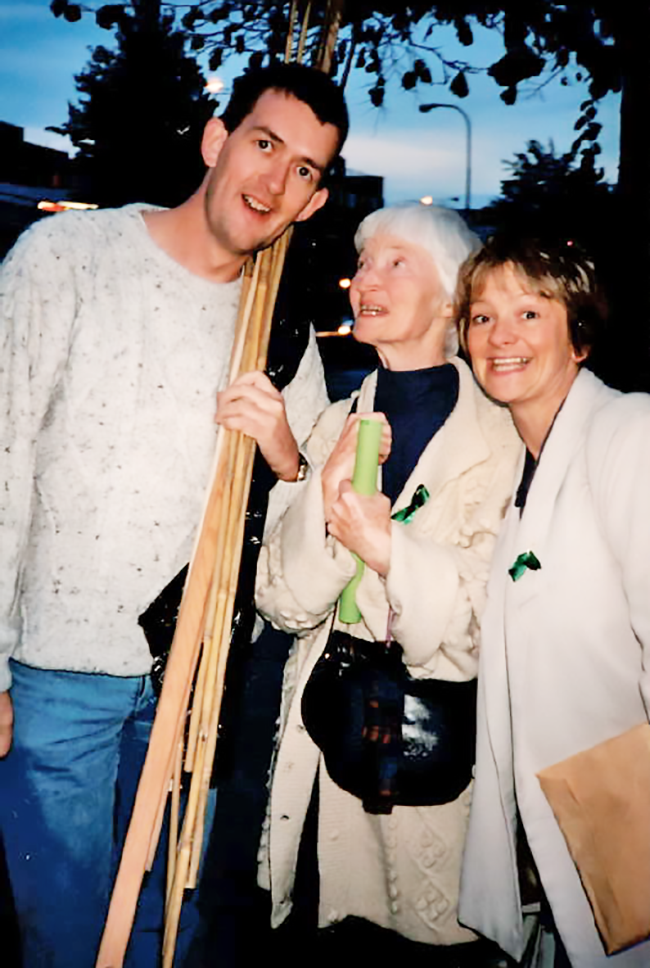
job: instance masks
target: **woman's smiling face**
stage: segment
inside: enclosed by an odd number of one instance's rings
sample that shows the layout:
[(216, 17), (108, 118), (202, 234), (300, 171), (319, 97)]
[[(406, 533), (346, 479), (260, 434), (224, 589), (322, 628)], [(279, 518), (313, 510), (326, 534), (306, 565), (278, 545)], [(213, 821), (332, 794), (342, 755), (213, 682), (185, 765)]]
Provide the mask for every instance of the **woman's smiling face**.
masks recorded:
[(384, 364), (393, 369), (418, 369), (443, 363), (445, 336), (451, 313), (451, 305), (442, 287), (434, 261), (425, 248), (394, 236), (377, 234), (367, 240), (359, 258), (357, 271), (350, 286), (350, 300), (355, 319), (354, 336), (360, 342), (374, 345)]
[(480, 291), (474, 294), (471, 303), (467, 342), (474, 372), (479, 383), (490, 397), (509, 406), (516, 424), (522, 416), (550, 424), (566, 396), (578, 372), (578, 366), (584, 355), (577, 354), (571, 342), (566, 308), (560, 300), (535, 289), (510, 263), (489, 272)]

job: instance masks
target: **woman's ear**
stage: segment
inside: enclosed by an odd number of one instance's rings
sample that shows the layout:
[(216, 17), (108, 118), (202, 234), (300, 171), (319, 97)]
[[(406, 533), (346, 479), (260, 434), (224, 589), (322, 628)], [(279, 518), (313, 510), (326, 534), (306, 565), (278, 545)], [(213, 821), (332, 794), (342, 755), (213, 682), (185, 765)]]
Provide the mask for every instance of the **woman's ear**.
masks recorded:
[(201, 147), (201, 151), (203, 159), (207, 167), (212, 168), (216, 165), (217, 160), (223, 146), (228, 137), (228, 132), (221, 119), (216, 117), (210, 119), (205, 126), (202, 138)]
[(449, 319), (454, 316), (454, 306), (452, 300), (445, 300), (442, 304), (439, 313), (441, 317)]

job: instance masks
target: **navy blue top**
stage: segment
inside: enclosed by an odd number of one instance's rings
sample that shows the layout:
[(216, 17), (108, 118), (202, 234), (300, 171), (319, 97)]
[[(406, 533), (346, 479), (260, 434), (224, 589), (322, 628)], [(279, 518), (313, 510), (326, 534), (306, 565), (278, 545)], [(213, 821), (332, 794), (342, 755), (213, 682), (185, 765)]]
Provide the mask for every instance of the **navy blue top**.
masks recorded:
[(392, 428), (392, 449), (389, 457), (382, 467), (382, 490), (394, 504), (427, 444), (444, 423), (456, 405), (459, 391), (459, 378), (457, 369), (449, 362), (440, 366), (410, 371), (395, 371), (379, 368), (374, 406), (375, 410), (385, 414)]

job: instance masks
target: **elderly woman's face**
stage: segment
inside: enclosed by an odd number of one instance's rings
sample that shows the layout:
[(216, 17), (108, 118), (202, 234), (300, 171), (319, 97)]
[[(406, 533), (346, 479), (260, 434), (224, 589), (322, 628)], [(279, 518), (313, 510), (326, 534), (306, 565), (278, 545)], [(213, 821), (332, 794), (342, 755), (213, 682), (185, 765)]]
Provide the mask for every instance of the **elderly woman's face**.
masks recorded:
[(467, 342), (473, 369), (478, 382), (493, 399), (509, 405), (514, 417), (528, 409), (553, 417), (564, 399), (578, 371), (578, 364), (585, 357), (576, 353), (571, 342), (566, 307), (558, 300), (535, 291), (510, 264), (492, 271), (487, 277), (481, 291), (477, 292), (471, 302)]
[(354, 335), (358, 341), (374, 345), (385, 364), (394, 369), (424, 368), (444, 362), (445, 335), (451, 313), (451, 306), (442, 289), (435, 263), (425, 248), (393, 236), (377, 234), (369, 239), (359, 257), (358, 267), (350, 288), (350, 300), (355, 320)]

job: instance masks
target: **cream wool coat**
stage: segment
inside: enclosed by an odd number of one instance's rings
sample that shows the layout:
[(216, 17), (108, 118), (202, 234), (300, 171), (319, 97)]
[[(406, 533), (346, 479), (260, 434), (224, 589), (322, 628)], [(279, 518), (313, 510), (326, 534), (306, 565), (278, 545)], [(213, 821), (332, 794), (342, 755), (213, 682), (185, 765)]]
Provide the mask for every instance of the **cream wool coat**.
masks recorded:
[[(524, 947), (515, 855), (516, 805), (519, 811), (558, 928), (573, 968), (646, 968), (650, 963), (650, 942), (606, 958), (581, 882), (535, 774), (540, 770), (648, 720), (650, 696), (650, 396), (639, 394), (624, 396), (608, 388), (586, 370), (578, 375), (548, 438), (522, 514), (511, 506), (494, 556), (482, 631), (479, 683), (477, 766), (461, 893), (460, 917), (518, 959)], [(513, 582), (506, 572), (520, 553), (532, 550), (542, 565)]]
[[(469, 788), (453, 803), (423, 808), (396, 807), (388, 817), (365, 814), (360, 801), (331, 782), (319, 752), (303, 726), (300, 708), (303, 688), (327, 640), (333, 606), (355, 569), (350, 553), (326, 533), (318, 468), (263, 549), (258, 570), (257, 607), (278, 626), (297, 635), (285, 672), (280, 732), (266, 825), (260, 852), (260, 884), (272, 890), (272, 924), (277, 927), (289, 914), (300, 838), (317, 771), (319, 776), (318, 858), (320, 875), (320, 922), (321, 927), (355, 914), (416, 941), (446, 945), (474, 939), (473, 933), (459, 926), (456, 917), (460, 862), (470, 800)], [(432, 497), (409, 524), (392, 523), (391, 569), (385, 581), (367, 568), (356, 597), (364, 619), (351, 631), (364, 639), (385, 639), (389, 603), (394, 611), (393, 631), (413, 675), (465, 681), (476, 676), (479, 623), (492, 548), (513, 484), (515, 467), (521, 447), (506, 411), (491, 404), (477, 388), (465, 363), (454, 359), (461, 378), (457, 407), (425, 449), (394, 508), (407, 507), (418, 485), (425, 484)], [(348, 399), (326, 409), (309, 441), (308, 456), (315, 469), (323, 465), (340, 433), (352, 403)], [(377, 377), (372, 373), (362, 384), (357, 412), (372, 411)]]

